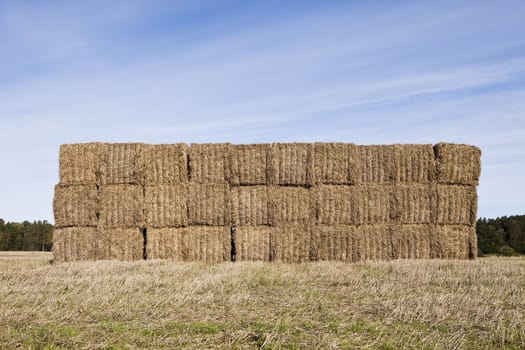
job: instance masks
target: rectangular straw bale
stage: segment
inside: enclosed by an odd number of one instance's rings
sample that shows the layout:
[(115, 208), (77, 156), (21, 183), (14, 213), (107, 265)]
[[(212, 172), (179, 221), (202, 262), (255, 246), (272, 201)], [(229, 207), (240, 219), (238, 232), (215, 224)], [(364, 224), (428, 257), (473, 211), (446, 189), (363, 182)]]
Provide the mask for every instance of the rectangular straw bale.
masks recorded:
[(99, 236), (103, 243), (102, 247), (98, 253), (98, 259), (109, 260), (139, 260), (143, 259), (144, 239), (141, 228), (99, 228)]
[(191, 144), (189, 148), (189, 176), (191, 181), (197, 183), (230, 183), (231, 173), (230, 156), (231, 144), (227, 143), (221, 144)]
[(390, 186), (370, 185), (343, 186), (341, 185), (325, 185), (319, 186), (314, 189), (314, 193), (317, 220), (318, 224), (341, 225), (378, 224), (390, 222), (390, 212), (392, 189)]
[(357, 155), (357, 146), (350, 143), (315, 143), (313, 147), (313, 157), (312, 157), (314, 177), (314, 182), (318, 184), (351, 185), (358, 182)]
[(162, 228), (158, 229), (148, 229), (147, 234), (147, 259), (169, 259), (177, 261), (184, 261), (183, 250), (183, 241), (184, 233), (186, 232), (184, 228)]
[(359, 145), (357, 148), (357, 178), (360, 183), (386, 183), (394, 181), (394, 161), (395, 151), (393, 145), (371, 145), (365, 146)]
[(310, 260), (310, 225), (284, 225), (275, 228), (270, 233), (270, 261), (276, 261), (292, 263), (293, 262), (302, 262)]
[(53, 205), (55, 221), (55, 227), (82, 226), (97, 226), (97, 187), (94, 183), (93, 185), (59, 185), (55, 186), (55, 191)]
[(183, 257), (184, 261), (194, 261), (217, 262), (230, 261), (231, 257), (231, 247), (230, 228), (225, 226), (223, 227), (197, 226), (191, 226), (182, 230), (183, 234)]
[(311, 220), (315, 222), (315, 207), (311, 202), (311, 194), (309, 188), (282, 186), (270, 186), (268, 190), (269, 191), (271, 211), (271, 224), (276, 225), (303, 224), (308, 224)]
[(176, 185), (149, 185), (145, 186), (145, 214), (146, 224), (148, 228), (177, 227), (183, 227), (188, 225), (188, 212), (187, 208), (188, 192), (188, 183), (180, 183)]
[(450, 185), (437, 185), (437, 224), (452, 224), (475, 225), (477, 217), (477, 196), (476, 187), (472, 186)]
[(393, 222), (404, 224), (428, 224), (433, 223), (433, 217), (432, 210), (434, 209), (435, 195), (435, 186), (428, 184), (421, 184), (411, 183), (409, 184), (398, 184), (393, 186), (393, 195), (391, 205), (390, 216)]
[(437, 179), (439, 183), (448, 184), (474, 185), (478, 185), (481, 168), (481, 151), (478, 147), (461, 144), (439, 143), (434, 146), (437, 168)]
[(99, 225), (103, 227), (110, 228), (124, 227), (135, 228), (141, 227), (145, 224), (144, 211), (144, 187), (140, 185), (107, 185), (99, 187), (99, 202), (100, 214)]
[(434, 225), (417, 225), (413, 224), (409, 225), (394, 224), (391, 226), (392, 258), (397, 259), (427, 259), (431, 257), (431, 243), (434, 233)]
[(429, 144), (396, 144), (392, 146), (394, 150), (393, 169), (393, 181), (399, 182), (431, 183), (434, 179), (436, 169), (433, 145)]
[(78, 184), (82, 185), (98, 183), (100, 179), (101, 163), (101, 158), (104, 147), (102, 143), (87, 143), (83, 144), (65, 144), (60, 146), (59, 167), (60, 184)]
[(162, 184), (165, 185), (174, 185), (188, 181), (188, 146), (184, 143), (170, 144), (143, 145), (140, 154), (140, 167), (143, 171), (145, 184), (152, 185)]
[(188, 221), (189, 225), (203, 225), (222, 226), (231, 224), (230, 210), (231, 202), (231, 195), (229, 185), (225, 184), (206, 184), (190, 183), (189, 187), (188, 204)]
[(357, 227), (352, 225), (313, 225), (311, 231), (310, 260), (315, 261), (319, 260), (324, 261), (328, 261), (332, 260), (337, 261), (352, 261), (352, 232), (355, 231)]
[(140, 154), (144, 145), (139, 143), (116, 143), (112, 144), (104, 144), (103, 147), (104, 151), (103, 152), (101, 172), (101, 185), (120, 184), (144, 184), (144, 170), (142, 167), (143, 164), (140, 160), (141, 156)]
[(431, 238), (431, 257), (434, 258), (457, 259), (475, 259), (477, 256), (477, 238), (475, 228), (474, 226), (456, 225), (434, 225), (434, 233)]
[(390, 231), (388, 225), (379, 224), (381, 225), (316, 225), (312, 227), (312, 233), (310, 255), (311, 260), (332, 260), (352, 262), (356, 262), (368, 260), (387, 260), (391, 259), (392, 253), (392, 248), (390, 236)]
[(270, 144), (251, 144), (249, 145), (232, 145), (230, 149), (231, 151), (231, 181), (232, 185), (264, 185), (268, 183), (268, 160), (270, 148)]
[(270, 183), (276, 185), (291, 185), (310, 186), (314, 183), (313, 179), (312, 158), (313, 145), (308, 143), (275, 143), (271, 145), (270, 154), (269, 170), (268, 172)]
[(95, 227), (68, 227), (64, 228), (56, 228), (53, 233), (53, 251), (54, 261), (59, 262), (65, 262), (83, 260), (96, 260), (98, 256), (98, 250), (100, 249), (101, 243)]
[(231, 191), (232, 203), (232, 217), (233, 223), (237, 226), (249, 226), (270, 225), (270, 212), (269, 191), (267, 186), (241, 186), (239, 187), (232, 187)]
[(271, 232), (277, 228), (266, 226), (260, 226), (256, 227), (252, 226), (238, 226), (235, 233), (236, 251), (236, 261), (269, 261), (270, 257), (270, 240)]

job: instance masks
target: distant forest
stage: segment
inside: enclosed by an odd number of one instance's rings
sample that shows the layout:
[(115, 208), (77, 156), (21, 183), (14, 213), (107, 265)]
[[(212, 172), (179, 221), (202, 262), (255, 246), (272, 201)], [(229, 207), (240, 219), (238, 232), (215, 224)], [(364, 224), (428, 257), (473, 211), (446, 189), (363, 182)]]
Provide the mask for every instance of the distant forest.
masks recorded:
[[(478, 239), (478, 254), (481, 256), (491, 254), (504, 255), (508, 256), (510, 255), (525, 254), (525, 215), (516, 216), (502, 217), (494, 219), (480, 218), (477, 222), (476, 228)], [(25, 221), (21, 223), (11, 222), (6, 222), (0, 218), (0, 250), (15, 251), (50, 251), (52, 247), (53, 226), (46, 221), (35, 221), (33, 222)]]

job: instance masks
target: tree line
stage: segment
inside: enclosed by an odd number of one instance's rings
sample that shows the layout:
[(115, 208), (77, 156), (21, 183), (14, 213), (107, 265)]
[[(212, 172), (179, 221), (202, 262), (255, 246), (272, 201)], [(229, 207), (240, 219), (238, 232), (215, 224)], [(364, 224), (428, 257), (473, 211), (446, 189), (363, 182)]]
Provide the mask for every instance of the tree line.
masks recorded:
[(0, 250), (13, 251), (50, 251), (52, 247), (53, 226), (46, 221), (32, 221), (34, 222), (25, 221), (21, 223), (13, 222), (6, 222), (0, 218)]
[[(525, 254), (525, 215), (518, 216), (506, 216), (493, 219), (481, 218), (477, 221), (476, 229), (478, 240), (478, 255), (482, 256), (489, 254), (506, 255)], [(14, 251), (19, 250), (24, 251), (50, 251), (52, 247), (53, 226), (46, 221), (25, 221), (21, 223), (13, 222), (6, 222), (0, 218), (0, 250)]]
[(481, 218), (477, 220), (476, 229), (478, 240), (478, 255), (482, 256), (487, 254), (510, 255), (525, 254), (525, 215), (517, 216), (504, 216), (493, 219)]

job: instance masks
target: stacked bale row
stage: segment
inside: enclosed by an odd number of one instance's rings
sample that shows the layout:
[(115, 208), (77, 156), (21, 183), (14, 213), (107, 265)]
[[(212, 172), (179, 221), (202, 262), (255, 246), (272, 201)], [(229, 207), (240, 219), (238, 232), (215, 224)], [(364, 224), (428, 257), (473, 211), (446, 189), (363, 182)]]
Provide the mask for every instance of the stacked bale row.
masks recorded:
[[(240, 145), (222, 144), (162, 145), (94, 143), (62, 146), (60, 158), (60, 183), (55, 190), (55, 259), (60, 260), (99, 259), (141, 259), (145, 253), (148, 258), (166, 258), (183, 261), (268, 260), (292, 262), (311, 260), (331, 260), (358, 261), (366, 259), (423, 258), (468, 258), (476, 255), (475, 221), (477, 206), (476, 187), (480, 170), (480, 150), (471, 146), (447, 144), (423, 145), (358, 146), (346, 143), (300, 143)], [(236, 230), (230, 235), (232, 225)]]

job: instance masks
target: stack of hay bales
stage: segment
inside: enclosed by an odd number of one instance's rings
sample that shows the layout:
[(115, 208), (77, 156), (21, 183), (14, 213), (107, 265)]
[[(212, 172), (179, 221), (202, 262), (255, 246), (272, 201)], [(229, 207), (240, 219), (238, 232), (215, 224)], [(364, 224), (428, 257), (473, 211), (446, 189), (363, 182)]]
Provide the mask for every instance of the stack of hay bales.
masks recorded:
[(480, 173), (480, 150), (473, 146), (441, 143), (436, 145), (384, 145), (360, 146), (349, 143), (284, 143), (241, 145), (221, 144), (169, 144), (161, 145), (88, 143), (62, 146), (60, 150), (60, 183), (56, 186), (54, 203), (55, 219), (54, 253), (57, 261), (92, 259), (171, 259), (179, 261), (208, 261), (253, 260), (294, 262), (322, 260), (356, 261), (407, 258), (474, 258), (477, 254), (475, 228), (477, 205), (476, 188)]
[(143, 254), (143, 239), (141, 228), (144, 224), (142, 172), (138, 157), (143, 144), (112, 144), (90, 143), (63, 145), (60, 150), (60, 183), (55, 187), (54, 208), (55, 215), (54, 250), (55, 261), (64, 261), (106, 259), (131, 260), (141, 259)]

